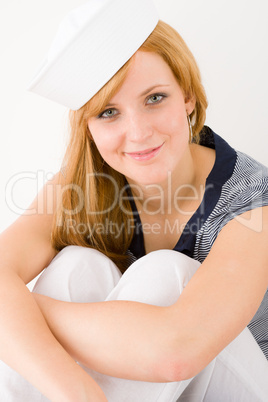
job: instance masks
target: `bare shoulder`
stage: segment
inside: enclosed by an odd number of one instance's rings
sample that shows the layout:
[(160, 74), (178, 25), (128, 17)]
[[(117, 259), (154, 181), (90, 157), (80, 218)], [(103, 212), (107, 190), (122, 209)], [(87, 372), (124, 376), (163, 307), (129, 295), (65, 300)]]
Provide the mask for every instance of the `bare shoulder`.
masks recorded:
[(52, 180), (48, 181), (24, 213), (12, 224), (0, 234), (0, 252), (1, 258), (0, 265), (0, 269), (11, 269), (18, 273), (26, 283), (27, 283), (40, 273), (46, 267), (57, 252), (52, 246), (51, 241), (51, 234), (53, 219), (56, 210), (58, 197), (61, 188), (60, 179), (61, 173), (57, 173)]
[(214, 270), (216, 274), (226, 277), (226, 280), (230, 281), (230, 286), (237, 288), (235, 293), (239, 294), (245, 292), (246, 296), (245, 303), (247, 303), (247, 316), (246, 320), (249, 321), (256, 311), (268, 287), (268, 206), (257, 208), (239, 215), (228, 223), (220, 232), (208, 256), (203, 264), (203, 268), (211, 272)]
[(268, 236), (268, 206), (264, 207), (256, 208), (237, 216), (232, 220), (221, 230), (207, 259), (210, 261), (224, 257), (225, 264), (231, 265), (235, 264), (238, 267), (250, 267), (254, 260), (254, 269), (255, 273), (263, 271), (264, 275), (266, 274), (268, 280), (268, 250), (267, 246)]

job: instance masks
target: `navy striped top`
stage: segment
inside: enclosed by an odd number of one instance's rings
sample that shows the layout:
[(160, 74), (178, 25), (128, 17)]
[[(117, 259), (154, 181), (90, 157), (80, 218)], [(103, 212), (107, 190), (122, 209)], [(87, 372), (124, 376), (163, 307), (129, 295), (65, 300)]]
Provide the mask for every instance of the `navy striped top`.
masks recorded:
[[(243, 213), (268, 204), (268, 168), (241, 152), (235, 150), (224, 140), (205, 125), (200, 136), (200, 145), (215, 149), (216, 153), (215, 163), (207, 178), (204, 197), (199, 207), (187, 223), (174, 249), (196, 259), (202, 263), (208, 254), (217, 236), (221, 230), (229, 221)], [(268, 289), (256, 314), (248, 326), (263, 352), (268, 360)], [(133, 199), (132, 205), (136, 229), (129, 250), (136, 260), (145, 254), (144, 242), (141, 222)]]

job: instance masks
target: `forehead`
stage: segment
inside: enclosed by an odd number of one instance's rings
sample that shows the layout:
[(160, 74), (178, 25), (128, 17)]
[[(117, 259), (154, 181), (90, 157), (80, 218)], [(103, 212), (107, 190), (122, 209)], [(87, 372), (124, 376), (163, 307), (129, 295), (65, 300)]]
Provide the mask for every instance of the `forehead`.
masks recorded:
[(131, 93), (132, 94), (140, 94), (144, 90), (150, 87), (158, 85), (178, 85), (177, 81), (174, 76), (172, 71), (168, 65), (163, 59), (160, 55), (151, 52), (137, 51), (132, 58), (130, 68), (124, 81), (117, 93), (113, 96), (113, 100), (117, 99), (124, 95)]

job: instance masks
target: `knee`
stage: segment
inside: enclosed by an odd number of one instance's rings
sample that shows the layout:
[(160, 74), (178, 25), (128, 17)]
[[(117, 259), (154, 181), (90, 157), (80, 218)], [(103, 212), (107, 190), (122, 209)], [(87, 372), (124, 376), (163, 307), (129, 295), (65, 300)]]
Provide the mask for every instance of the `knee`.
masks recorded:
[(62, 275), (62, 278), (73, 275), (77, 272), (86, 271), (90, 272), (91, 274), (94, 272), (99, 273), (103, 271), (112, 270), (117, 271), (118, 269), (114, 263), (105, 255), (97, 250), (92, 248), (78, 246), (74, 245), (69, 245), (71, 246), (67, 246), (58, 253), (48, 266), (44, 272), (49, 273), (52, 275)]
[(59, 252), (42, 274), (38, 280), (33, 290), (34, 292), (46, 295), (61, 300), (79, 302), (86, 302), (101, 301), (105, 299), (107, 295), (118, 282), (121, 275), (119, 270), (113, 262), (106, 256), (95, 249), (71, 245), (66, 247)]
[(102, 253), (97, 250), (92, 248), (79, 246), (75, 245), (70, 245), (65, 247), (54, 257), (54, 258), (49, 265), (50, 266), (53, 264), (60, 262), (58, 261), (65, 262), (69, 262), (68, 266), (78, 264), (83, 264), (94, 259), (110, 261), (109, 258)]
[(175, 303), (186, 285), (200, 265), (200, 263), (182, 254), (172, 250), (161, 250), (152, 252), (133, 263), (123, 275), (119, 283), (109, 297), (117, 299), (133, 300), (161, 306), (167, 306)]
[(78, 268), (84, 267), (88, 267), (91, 271), (96, 270), (98, 271), (109, 268), (114, 270), (119, 271), (115, 264), (105, 255), (99, 251), (93, 248), (71, 245), (67, 246), (59, 252), (51, 262), (47, 268), (47, 269), (51, 270), (56, 268), (65, 272), (69, 271), (70, 272)]
[(150, 253), (141, 258), (132, 264), (130, 268), (129, 267), (129, 272), (134, 271), (141, 270), (143, 275), (147, 274), (150, 275), (155, 275), (156, 273), (166, 275), (171, 272), (174, 272), (182, 278), (189, 280), (196, 271), (200, 265), (200, 263), (184, 254), (173, 250), (158, 250)]

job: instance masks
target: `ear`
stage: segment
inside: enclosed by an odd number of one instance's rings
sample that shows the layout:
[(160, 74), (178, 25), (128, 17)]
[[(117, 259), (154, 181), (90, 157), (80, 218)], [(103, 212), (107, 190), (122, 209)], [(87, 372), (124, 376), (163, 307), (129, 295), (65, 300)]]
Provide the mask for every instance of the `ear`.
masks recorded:
[(187, 115), (192, 115), (190, 114), (194, 111), (196, 103), (196, 99), (195, 96), (191, 96), (190, 98), (189, 96), (185, 98), (185, 104)]

